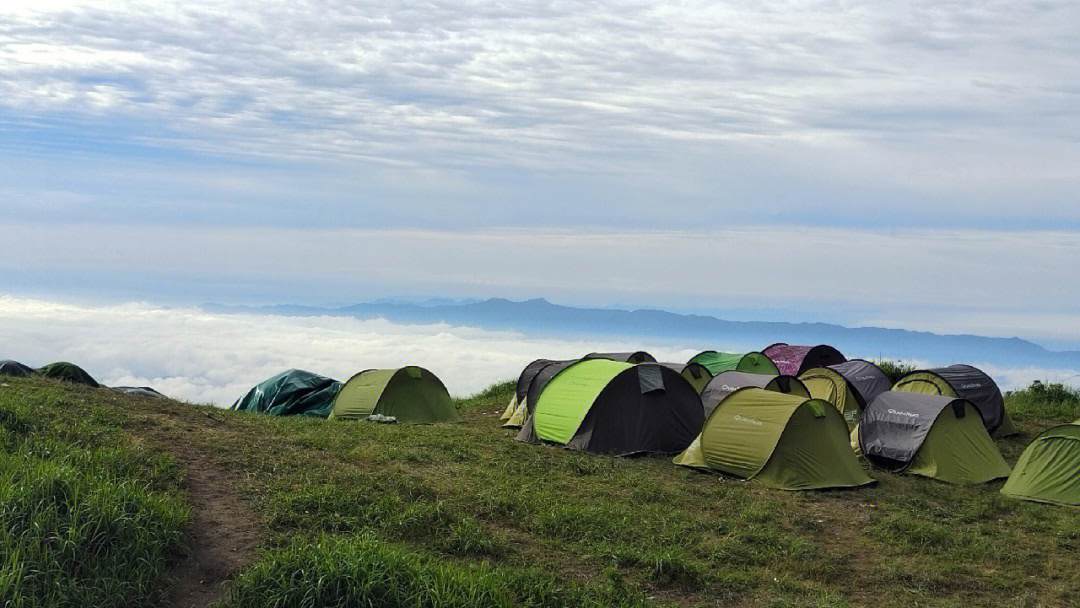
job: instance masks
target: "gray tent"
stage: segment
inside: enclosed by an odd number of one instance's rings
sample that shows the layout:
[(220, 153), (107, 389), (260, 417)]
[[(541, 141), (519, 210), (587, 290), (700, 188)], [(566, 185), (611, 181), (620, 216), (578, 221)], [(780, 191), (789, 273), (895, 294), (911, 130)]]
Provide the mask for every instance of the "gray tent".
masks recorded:
[(18, 377), (27, 377), (36, 374), (36, 371), (32, 368), (16, 361), (10, 360), (2, 360), (0, 363), (0, 375)]
[(555, 361), (546, 359), (537, 359), (527, 365), (520, 374), (516, 384), (516, 399), (517, 403), (524, 403), (526, 398), (528, 389), (533, 380), (542, 369)]
[(913, 371), (901, 377), (894, 386), (893, 391), (941, 395), (966, 399), (977, 408), (989, 433), (993, 436), (1003, 436), (1016, 434), (1017, 430), (1005, 409), (1003, 396), (995, 382), (985, 373), (970, 365), (957, 364), (946, 367)]
[(864, 408), (880, 394), (892, 389), (893, 383), (885, 373), (874, 363), (861, 359), (854, 359), (843, 363), (827, 366), (842, 375), (851, 387), (855, 396), (859, 402), (860, 407)]
[(593, 359), (606, 359), (635, 364), (647, 362), (656, 362), (655, 357), (644, 351), (638, 351), (634, 352), (594, 352), (586, 355), (582, 358), (586, 360)]
[(749, 387), (755, 387), (787, 394), (792, 394), (809, 399), (810, 393), (800, 380), (792, 376), (784, 375), (770, 375), (733, 371), (728, 371), (718, 374), (710, 380), (701, 394), (701, 398), (706, 418), (725, 397), (739, 389)]

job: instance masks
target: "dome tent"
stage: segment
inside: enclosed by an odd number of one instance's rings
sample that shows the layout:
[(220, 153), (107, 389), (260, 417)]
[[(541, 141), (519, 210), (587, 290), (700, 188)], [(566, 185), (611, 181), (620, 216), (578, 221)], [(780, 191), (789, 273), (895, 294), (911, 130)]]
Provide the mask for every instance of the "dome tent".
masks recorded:
[(57, 379), (75, 383), (87, 385), (96, 388), (100, 386), (99, 383), (84, 370), (75, 364), (67, 362), (55, 362), (37, 369), (38, 373), (47, 378)]
[(539, 371), (553, 361), (546, 359), (536, 359), (528, 364), (522, 371), (517, 380), (515, 387), (515, 393), (501, 419), (505, 421), (510, 419), (518, 405), (524, 403), (528, 387)]
[(827, 345), (810, 346), (806, 345), (789, 345), (785, 343), (776, 343), (761, 351), (771, 359), (778, 369), (779, 373), (796, 376), (811, 368), (827, 366), (846, 362), (845, 356), (836, 349)]
[(646, 452), (676, 452), (688, 446), (700, 429), (704, 419), (699, 397), (691, 385), (678, 373), (661, 365), (648, 363), (637, 365), (607, 360), (582, 360), (566, 367), (554, 376), (540, 395), (531, 414), (518, 435), (518, 440), (532, 442), (546, 441), (589, 452), (622, 455)]
[(726, 371), (736, 371), (772, 375), (779, 373), (772, 361), (761, 352), (752, 352), (743, 354), (737, 353), (718, 352), (709, 350), (696, 355), (687, 363), (699, 363), (707, 367), (713, 376)]
[(673, 461), (679, 465), (711, 471), (718, 471), (744, 479), (755, 479), (766, 485), (780, 489), (797, 490), (855, 487), (872, 483), (851, 451), (846, 426), (838, 411), (826, 402), (747, 386), (732, 393), (707, 417), (700, 434), (688, 448)]
[(126, 394), (147, 397), (163, 399), (167, 398), (166, 396), (150, 387), (141, 387), (118, 386), (114, 387), (110, 387), (112, 390)]
[(859, 451), (875, 466), (889, 471), (916, 474), (955, 484), (977, 484), (1008, 476), (1010, 470), (982, 423), (978, 409), (968, 400), (948, 396), (890, 391), (880, 394), (865, 410), (856, 431)]
[(0, 376), (23, 377), (31, 376), (37, 374), (36, 370), (16, 361), (10, 360), (2, 360), (0, 363)]
[(812, 396), (805, 385), (796, 377), (784, 375), (768, 375), (729, 371), (717, 375), (711, 380), (702, 392), (702, 401), (706, 417), (726, 397), (740, 388), (754, 387), (786, 394), (792, 394), (808, 399)]
[(844, 363), (825, 367), (816, 367), (802, 373), (799, 378), (806, 386), (812, 396), (830, 402), (842, 413), (850, 428), (854, 429), (864, 408), (877, 395), (890, 389), (891, 383), (886, 375), (875, 364), (862, 360), (852, 360)]
[(957, 364), (951, 366), (910, 372), (898, 379), (893, 391), (931, 394), (962, 398), (971, 402), (978, 410), (989, 433), (997, 437), (1017, 434), (1017, 429), (1005, 409), (1003, 396), (995, 382), (981, 370), (970, 365)]
[(313, 373), (297, 369), (290, 369), (261, 382), (234, 403), (230, 409), (241, 411), (256, 412), (282, 416), (299, 415), (326, 418), (332, 409), (334, 401), (343, 386), (341, 382)]
[(605, 353), (597, 352), (589, 353), (583, 357), (584, 360), (597, 359), (605, 359), (635, 364), (647, 362), (656, 362), (655, 357), (644, 351), (637, 351), (633, 352), (609, 352)]
[(1001, 490), (1002, 494), (1025, 500), (1080, 507), (1080, 419), (1071, 423), (1052, 427), (1037, 435), (1020, 457), (1012, 473)]
[(362, 371), (348, 380), (334, 399), (328, 418), (339, 420), (361, 419), (373, 414), (393, 417), (404, 423), (423, 423), (456, 422), (462, 421), (443, 383), (429, 370), (414, 365), (395, 369), (374, 369)]
[(683, 377), (700, 393), (713, 377), (708, 368), (703, 365), (698, 363), (691, 362), (686, 364), (674, 363), (660, 363), (664, 366), (677, 372)]
[(524, 398), (516, 404), (513, 413), (503, 426), (509, 428), (521, 428), (531, 412), (537, 398), (547, 384), (559, 371), (578, 361), (579, 360), (545, 360), (544, 364), (537, 367), (525, 386), (523, 392)]

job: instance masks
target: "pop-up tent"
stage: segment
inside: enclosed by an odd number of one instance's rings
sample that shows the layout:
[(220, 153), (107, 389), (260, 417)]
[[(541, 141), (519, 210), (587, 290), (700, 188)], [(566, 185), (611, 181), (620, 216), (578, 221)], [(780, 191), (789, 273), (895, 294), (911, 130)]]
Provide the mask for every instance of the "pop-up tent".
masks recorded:
[(814, 398), (822, 399), (831, 403), (841, 412), (851, 429), (857, 424), (862, 411), (873, 398), (891, 388), (891, 383), (882, 370), (872, 363), (862, 360), (852, 360), (844, 363), (825, 367), (816, 367), (802, 373), (799, 378), (806, 386)]
[(518, 435), (519, 440), (532, 442), (547, 441), (590, 452), (623, 455), (646, 452), (675, 452), (685, 449), (701, 429), (704, 418), (698, 394), (681, 375), (662, 365), (648, 363), (636, 365), (608, 360), (582, 360), (566, 367), (553, 377), (539, 396), (534, 409)]
[(701, 352), (690, 359), (689, 363), (699, 363), (707, 367), (713, 376), (726, 371), (735, 371), (771, 375), (775, 375), (779, 373), (776, 367), (770, 359), (762, 353), (758, 352), (742, 353), (730, 353), (713, 351), (709, 350)]
[(348, 380), (335, 399), (328, 418), (342, 420), (361, 419), (373, 414), (394, 417), (398, 422), (417, 423), (460, 422), (460, 418), (443, 383), (429, 370), (414, 365), (395, 369), (374, 369), (362, 371)]
[(109, 387), (113, 390), (126, 394), (146, 397), (163, 399), (167, 397), (164, 395), (150, 387), (140, 387), (119, 386), (115, 387)]
[(685, 363), (687, 364), (673, 363), (660, 363), (664, 366), (675, 371), (681, 375), (700, 393), (713, 377), (708, 368), (698, 363)]
[(893, 389), (894, 391), (941, 395), (949, 397), (958, 397), (970, 401), (978, 410), (988, 431), (992, 436), (999, 437), (1017, 434), (1017, 429), (1005, 409), (1003, 396), (995, 382), (984, 372), (970, 365), (957, 364), (946, 367), (913, 371), (898, 379)]
[(890, 391), (881, 394), (865, 409), (856, 431), (859, 450), (874, 466), (890, 471), (916, 474), (955, 484), (977, 484), (1009, 476), (1010, 470), (984, 426), (978, 410), (971, 402), (957, 397)]
[(655, 357), (644, 351), (638, 351), (634, 352), (595, 352), (587, 354), (582, 358), (587, 360), (594, 359), (605, 359), (635, 364), (647, 362), (656, 362)]
[(342, 383), (333, 379), (299, 369), (290, 369), (261, 382), (233, 404), (231, 409), (241, 411), (265, 413), (273, 415), (302, 415), (322, 418), (326, 418), (332, 409), (334, 400), (343, 387)]
[(57, 379), (75, 383), (87, 385), (95, 388), (101, 386), (85, 370), (74, 364), (67, 362), (55, 362), (37, 369), (38, 373), (47, 378)]
[(0, 375), (16, 377), (27, 377), (35, 374), (37, 372), (32, 368), (16, 361), (10, 360), (2, 360), (0, 363)]
[(794, 490), (855, 487), (872, 483), (849, 447), (847, 428), (838, 411), (826, 402), (747, 386), (732, 393), (709, 415), (699, 436), (684, 452), (674, 459), (675, 464), (706, 470), (715, 470), (744, 479), (755, 479), (772, 487)]
[(1025, 450), (1018, 461), (1013, 472), (1001, 490), (1003, 494), (1027, 500), (1080, 507), (1080, 419), (1071, 423), (1052, 427), (1039, 434)]
[(776, 343), (761, 351), (774, 362), (780, 373), (797, 376), (811, 368), (828, 366), (846, 362), (845, 356), (836, 349), (827, 345), (789, 345), (785, 343)]
[(768, 375), (731, 371), (720, 373), (709, 381), (702, 393), (702, 402), (706, 417), (727, 396), (739, 389), (747, 387), (754, 387), (786, 394), (792, 394), (808, 399), (812, 396), (806, 386), (796, 377), (784, 375)]
[(515, 388), (515, 393), (501, 419), (505, 421), (511, 418), (518, 405), (524, 403), (527, 391), (529, 385), (542, 368), (553, 362), (547, 359), (538, 359), (529, 363), (522, 371), (517, 380)]

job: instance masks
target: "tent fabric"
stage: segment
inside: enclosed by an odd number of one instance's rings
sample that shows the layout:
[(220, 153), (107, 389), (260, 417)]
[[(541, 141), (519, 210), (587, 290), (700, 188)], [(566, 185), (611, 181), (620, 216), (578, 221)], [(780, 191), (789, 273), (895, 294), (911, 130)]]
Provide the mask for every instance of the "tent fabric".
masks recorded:
[(713, 376), (722, 372), (736, 370), (740, 362), (744, 355), (740, 353), (732, 353), (709, 350), (699, 353), (689, 360), (688, 363), (695, 363), (703, 365), (709, 370)]
[(744, 479), (755, 479), (766, 485), (782, 489), (801, 490), (862, 486), (874, 482), (865, 473), (850, 449), (847, 428), (837, 410), (826, 402), (746, 386), (733, 393), (709, 415), (700, 434), (687, 450), (674, 459), (675, 464), (706, 470), (715, 470)]
[(415, 366), (407, 366), (402, 368), (365, 370), (355, 375), (347, 381), (334, 400), (329, 418), (336, 420), (349, 420), (362, 419), (374, 414), (393, 417), (399, 422), (427, 424), (442, 422), (459, 422), (461, 418), (454, 406), (447, 390), (439, 378), (427, 369)]
[(11, 360), (2, 360), (0, 363), (0, 375), (4, 376), (21, 377), (26, 377), (34, 375), (37, 373), (34, 369), (21, 363)]
[(90, 376), (85, 370), (74, 364), (67, 362), (55, 362), (42, 367), (37, 370), (38, 373), (47, 378), (57, 379), (87, 385), (93, 387), (100, 387), (99, 383)]
[(659, 363), (662, 365), (677, 372), (684, 378), (700, 393), (712, 378), (713, 376), (708, 367), (702, 364), (694, 362), (684, 364), (674, 363)]
[(878, 396), (864, 411), (858, 426), (859, 451), (874, 465), (885, 470), (922, 475), (950, 483), (965, 485), (983, 483), (1009, 475), (1010, 470), (983, 425), (977, 409), (968, 400), (938, 395), (889, 391)]
[(782, 393), (793, 394), (806, 398), (810, 398), (811, 394), (803, 383), (795, 377), (774, 375), (772, 376), (734, 371), (730, 371), (719, 374), (710, 380), (701, 394), (701, 398), (706, 418), (715, 407), (726, 397), (740, 388), (749, 387), (754, 387)]
[(500, 417), (500, 420), (505, 421), (509, 420), (512, 417), (513, 413), (517, 406), (518, 402), (516, 395), (509, 400), (508, 404), (503, 413)]
[(880, 394), (892, 389), (893, 384), (889, 377), (874, 363), (861, 359), (854, 359), (827, 367), (842, 375), (849, 384), (858, 402), (862, 410)]
[(844, 355), (831, 346), (823, 345), (812, 346), (804, 345), (790, 345), (783, 343), (776, 343), (761, 351), (774, 363), (781, 374), (797, 376), (813, 367), (823, 367), (846, 362)]
[(638, 351), (634, 352), (595, 352), (587, 354), (583, 359), (604, 359), (635, 364), (647, 362), (656, 362), (655, 357), (644, 351)]
[(831, 367), (816, 367), (802, 373), (799, 378), (809, 390), (812, 397), (826, 401), (834, 405), (844, 418), (850, 430), (858, 423), (863, 407), (861, 401), (853, 387), (843, 375)]
[(553, 362), (541, 369), (531, 383), (526, 393), (525, 412), (526, 419), (534, 411), (536, 403), (540, 396), (552, 379), (565, 369), (578, 362), (577, 360)]
[(914, 371), (904, 375), (896, 383), (894, 391), (942, 395), (949, 397), (958, 397), (970, 401), (978, 410), (988, 431), (993, 435), (1015, 434), (1016, 430), (1004, 407), (1004, 400), (999, 388), (989, 376), (977, 368), (969, 365), (958, 364), (945, 367)]
[(154, 398), (166, 399), (165, 395), (164, 395), (150, 387), (138, 387), (119, 386), (115, 387), (110, 387), (112, 390), (124, 393), (129, 395), (133, 395)]
[[(534, 385), (538, 388), (533, 393), (533, 402), (554, 375), (577, 360), (536, 360), (535, 367), (526, 374), (523, 371), (524, 380), (520, 376), (518, 387), (522, 390), (521, 394), (516, 392), (511, 404), (513, 408), (503, 426), (507, 428), (521, 428), (530, 411), (529, 399), (530, 391)], [(543, 371), (553, 366), (558, 366), (544, 375)], [(518, 394), (522, 395), (519, 399)]]
[(524, 403), (529, 386), (538, 373), (544, 368), (555, 361), (544, 359), (538, 359), (528, 364), (520, 374), (516, 384), (515, 394), (517, 403)]
[(767, 375), (780, 375), (781, 373), (779, 369), (771, 359), (763, 353), (759, 352), (749, 352), (744, 355), (736, 367), (736, 371)]
[(700, 430), (704, 420), (699, 397), (691, 385), (675, 371), (662, 365), (646, 363), (638, 365), (608, 360), (598, 359), (580, 361), (560, 371), (540, 394), (534, 411), (517, 437), (523, 441), (547, 441), (564, 445), (571, 449), (615, 455), (624, 455), (646, 452), (676, 452), (686, 448)]
[(1037, 435), (1020, 457), (1013, 472), (1001, 490), (1002, 494), (1026, 500), (1069, 506), (1080, 507), (1080, 419), (1071, 423), (1052, 427)]
[(290, 369), (261, 382), (234, 403), (230, 409), (241, 411), (255, 412), (281, 416), (298, 415), (325, 418), (330, 414), (335, 399), (343, 387), (342, 383), (333, 379), (299, 369)]

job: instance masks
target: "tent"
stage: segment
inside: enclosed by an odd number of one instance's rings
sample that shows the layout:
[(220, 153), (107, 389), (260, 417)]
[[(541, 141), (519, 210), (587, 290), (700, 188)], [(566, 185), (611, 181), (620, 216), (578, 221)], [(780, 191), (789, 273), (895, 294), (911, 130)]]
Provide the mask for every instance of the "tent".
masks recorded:
[(794, 346), (783, 343), (776, 343), (761, 351), (774, 362), (780, 373), (797, 376), (811, 368), (827, 366), (846, 362), (845, 356), (836, 349), (827, 345), (819, 345), (815, 346), (801, 345)]
[(443, 383), (429, 370), (414, 365), (395, 369), (373, 369), (360, 372), (347, 381), (334, 400), (329, 418), (343, 420), (360, 419), (375, 414), (394, 417), (400, 422), (417, 423), (460, 422), (460, 418)]
[(726, 397), (740, 388), (749, 387), (754, 387), (786, 394), (792, 394), (809, 399), (811, 395), (806, 386), (796, 377), (784, 375), (766, 375), (732, 371), (728, 371), (717, 375), (711, 380), (702, 392), (702, 401), (706, 417)]
[(742, 353), (728, 353), (708, 350), (695, 355), (688, 363), (699, 363), (707, 367), (713, 376), (726, 371), (737, 371), (773, 375), (780, 373), (772, 361), (762, 353), (758, 352)]
[(605, 359), (635, 364), (646, 362), (656, 362), (655, 357), (648, 353), (643, 351), (637, 351), (635, 352), (613, 352), (603, 353), (595, 352), (585, 355), (582, 359)]
[(1013, 472), (1000, 491), (1004, 494), (1027, 500), (1080, 507), (1080, 419), (1071, 423), (1052, 427), (1039, 434), (1025, 450), (1020, 457)]
[(515, 393), (501, 419), (505, 421), (510, 419), (518, 405), (524, 403), (528, 387), (539, 371), (553, 361), (546, 359), (537, 359), (528, 364), (522, 371), (517, 380), (515, 388)]
[(502, 426), (509, 428), (521, 428), (531, 412), (539, 395), (554, 375), (579, 360), (564, 360), (560, 361), (550, 360), (537, 367), (535, 373), (524, 388), (524, 399), (519, 402), (516, 394), (514, 398), (517, 402), (510, 418)]
[(814, 398), (822, 399), (831, 403), (842, 413), (850, 428), (854, 429), (865, 406), (879, 394), (891, 389), (891, 382), (881, 369), (872, 363), (862, 360), (852, 360), (847, 362), (826, 367), (816, 367), (802, 373), (799, 378), (806, 386)]
[(956, 397), (908, 392), (889, 391), (879, 395), (864, 411), (857, 429), (858, 450), (875, 466), (889, 471), (916, 474), (955, 484), (977, 484), (1008, 476), (1010, 470), (984, 426), (978, 410), (970, 401)]
[(648, 363), (637, 365), (608, 360), (583, 360), (566, 367), (553, 377), (536, 402), (535, 407), (518, 436), (521, 441), (546, 441), (589, 452), (622, 455), (646, 452), (675, 452), (685, 449), (701, 429), (704, 417), (697, 392), (681, 375), (662, 365)]
[(265, 413), (279, 416), (298, 415), (326, 418), (332, 409), (334, 401), (343, 386), (341, 382), (316, 374), (302, 370), (290, 369), (261, 382), (234, 403), (230, 409), (241, 411)]
[(704, 470), (718, 471), (744, 479), (754, 479), (772, 487), (792, 490), (855, 487), (872, 483), (850, 448), (846, 426), (838, 411), (827, 402), (753, 387), (739, 389), (727, 397), (708, 417), (699, 436), (688, 449), (673, 460), (676, 464)]
[(973, 403), (980, 413), (988, 431), (993, 436), (997, 437), (1017, 434), (1017, 429), (1005, 409), (1003, 396), (995, 382), (986, 374), (974, 366), (958, 364), (946, 367), (912, 371), (898, 379), (893, 389), (894, 391), (932, 394), (963, 398)]
[(120, 386), (116, 387), (109, 387), (113, 390), (130, 395), (135, 395), (139, 396), (165, 399), (164, 395), (150, 387), (135, 387)]
[(37, 372), (34, 369), (21, 363), (11, 360), (0, 360), (0, 376), (27, 377), (35, 374)]
[(674, 363), (660, 363), (664, 366), (675, 371), (685, 378), (699, 393), (704, 389), (713, 376), (707, 367), (698, 363), (691, 362), (686, 364)]
[(37, 369), (38, 373), (48, 378), (57, 379), (87, 385), (95, 388), (100, 386), (85, 370), (74, 364), (67, 362), (55, 362)]

